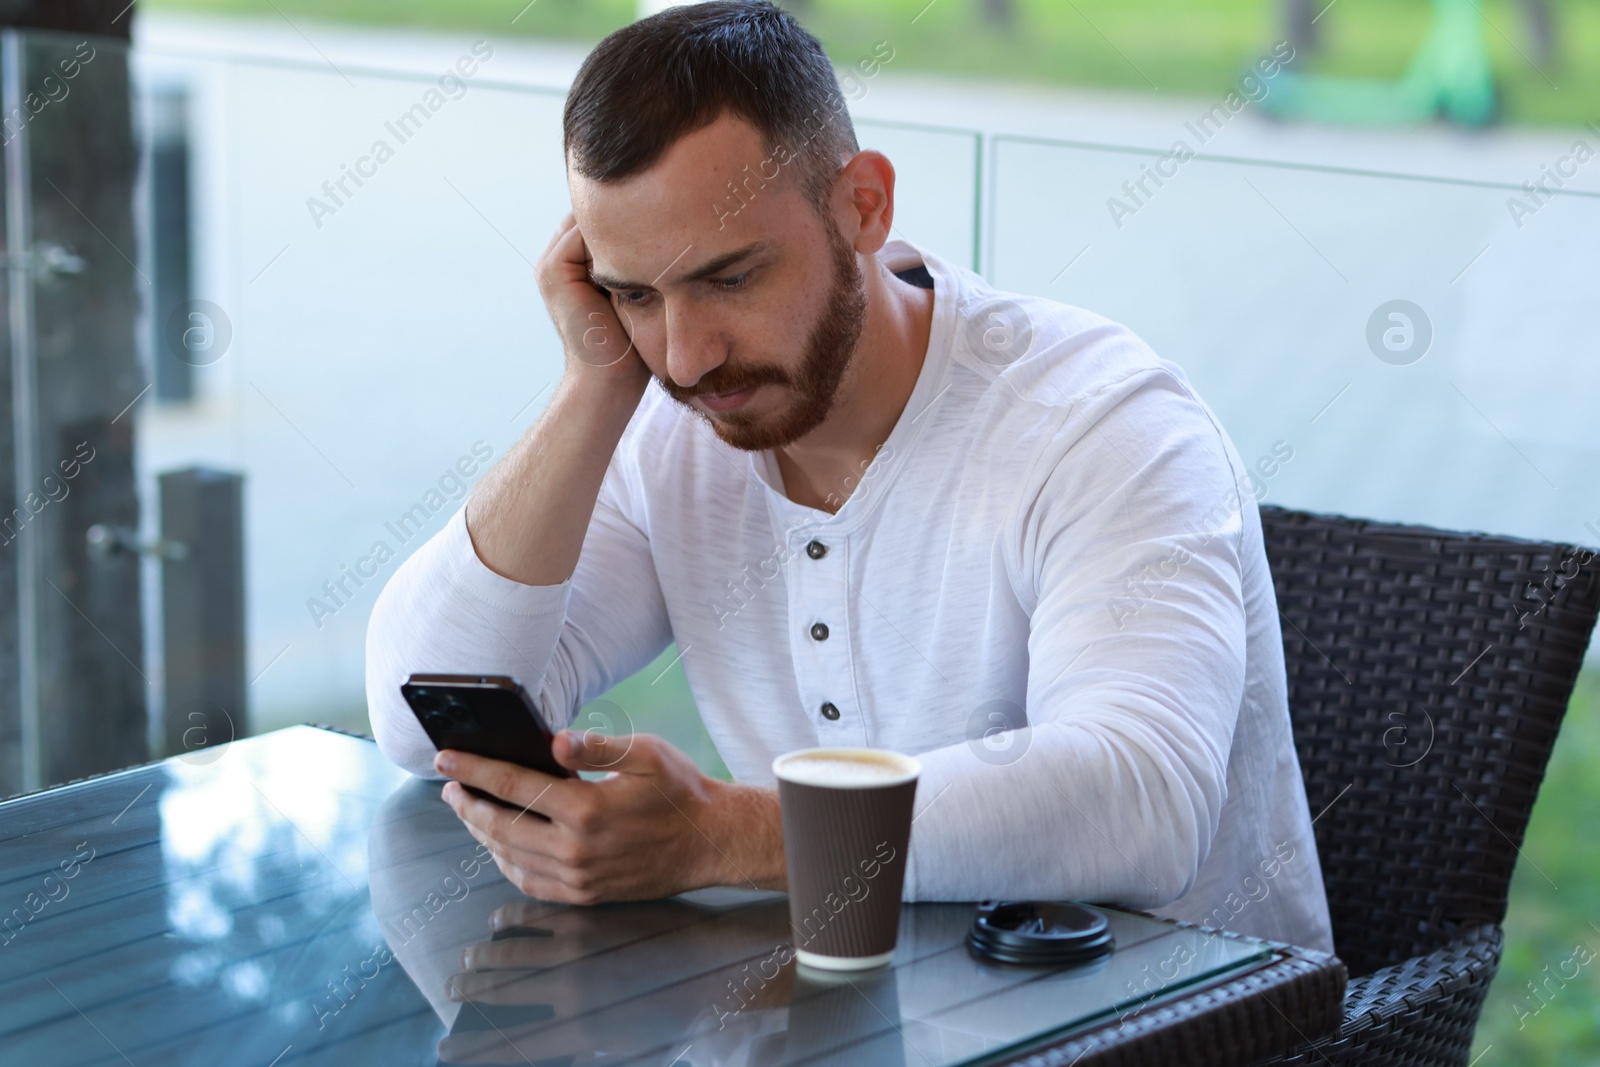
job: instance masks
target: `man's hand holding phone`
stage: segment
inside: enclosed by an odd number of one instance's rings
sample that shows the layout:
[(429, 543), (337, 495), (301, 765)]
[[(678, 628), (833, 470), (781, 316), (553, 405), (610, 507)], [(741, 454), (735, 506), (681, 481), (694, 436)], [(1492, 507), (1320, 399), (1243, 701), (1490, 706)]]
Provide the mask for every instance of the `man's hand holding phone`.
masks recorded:
[[(567, 730), (556, 734), (551, 746), (557, 763), (570, 770), (608, 772), (603, 779), (559, 778), (515, 764), (451, 750), (439, 752), (435, 769), (452, 779), (441, 793), (475, 838), (491, 851), (501, 873), (524, 893), (548, 901), (582, 905), (625, 900), (657, 899), (713, 884), (783, 889), (782, 843), (776, 793), (706, 777), (684, 753), (660, 738), (644, 734), (615, 738)], [(463, 786), (473, 786), (515, 805), (509, 808), (471, 795)]]

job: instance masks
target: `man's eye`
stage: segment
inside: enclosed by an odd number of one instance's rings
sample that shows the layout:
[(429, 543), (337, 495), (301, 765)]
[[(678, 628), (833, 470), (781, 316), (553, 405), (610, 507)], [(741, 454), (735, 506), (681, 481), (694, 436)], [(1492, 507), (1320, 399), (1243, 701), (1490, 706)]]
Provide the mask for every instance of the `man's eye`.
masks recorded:
[(750, 275), (748, 271), (735, 276), (713, 280), (712, 284), (718, 289), (724, 291), (733, 291), (743, 287)]
[(619, 304), (634, 306), (642, 304), (649, 296), (649, 292), (637, 290), (630, 291), (617, 291), (613, 294)]

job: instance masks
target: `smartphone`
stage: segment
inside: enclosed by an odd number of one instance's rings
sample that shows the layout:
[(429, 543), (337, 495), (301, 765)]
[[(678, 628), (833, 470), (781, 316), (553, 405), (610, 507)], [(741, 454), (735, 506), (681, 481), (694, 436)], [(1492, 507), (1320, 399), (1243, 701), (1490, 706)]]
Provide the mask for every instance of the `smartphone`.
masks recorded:
[[(556, 762), (551, 749), (552, 737), (531, 699), (516, 679), (508, 676), (412, 674), (400, 690), (431, 741), (440, 750), (451, 749), (521, 765), (559, 778), (572, 777), (571, 772)], [(521, 808), (475, 787), (467, 786), (469, 793), (517, 810)]]

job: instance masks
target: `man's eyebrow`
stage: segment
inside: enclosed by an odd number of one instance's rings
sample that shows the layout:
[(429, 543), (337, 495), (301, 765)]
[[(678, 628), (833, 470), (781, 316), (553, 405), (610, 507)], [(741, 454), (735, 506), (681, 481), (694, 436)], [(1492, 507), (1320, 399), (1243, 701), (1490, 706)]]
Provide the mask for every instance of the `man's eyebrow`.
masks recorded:
[[(768, 241), (758, 240), (748, 245), (717, 257), (691, 270), (682, 276), (681, 281), (699, 281), (717, 274), (767, 248)], [(620, 279), (591, 270), (590, 276), (593, 283), (609, 290), (618, 291), (638, 290), (652, 288), (654, 283), (642, 283)]]

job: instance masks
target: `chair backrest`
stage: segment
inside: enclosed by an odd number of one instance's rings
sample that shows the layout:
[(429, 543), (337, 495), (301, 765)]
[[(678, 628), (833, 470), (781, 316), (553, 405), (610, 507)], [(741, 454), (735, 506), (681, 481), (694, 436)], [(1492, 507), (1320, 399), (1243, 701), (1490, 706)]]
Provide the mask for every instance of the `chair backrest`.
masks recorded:
[(1600, 606), (1600, 560), (1587, 548), (1381, 523), (1262, 506), (1261, 518), (1281, 616), (1291, 714), (1329, 901), (1336, 949), (1355, 977), (1440, 947), (1455, 924), (1503, 921), (1509, 884), (1528, 820)]

